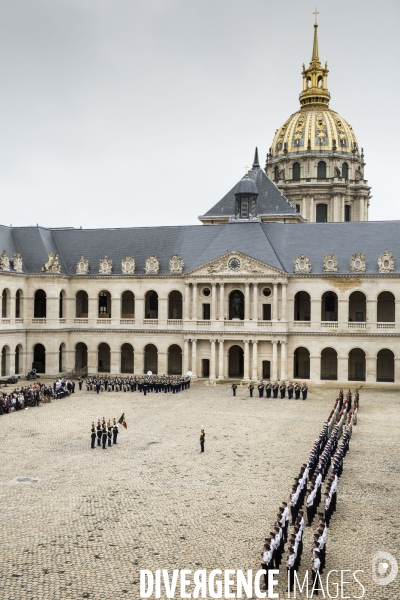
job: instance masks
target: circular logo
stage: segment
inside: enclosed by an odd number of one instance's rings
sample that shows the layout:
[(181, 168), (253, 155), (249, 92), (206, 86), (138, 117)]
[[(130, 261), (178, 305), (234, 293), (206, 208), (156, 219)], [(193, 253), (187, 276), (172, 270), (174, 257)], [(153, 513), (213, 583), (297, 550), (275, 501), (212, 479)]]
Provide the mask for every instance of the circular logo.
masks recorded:
[(228, 265), (229, 269), (233, 271), (237, 271), (239, 270), (241, 265), (240, 260), (236, 258), (233, 258), (229, 260)]
[(147, 373), (148, 376), (151, 376), (152, 375), (152, 371), (149, 370)]
[(394, 556), (387, 552), (379, 551), (373, 555), (372, 560), (372, 574), (373, 580), (376, 584), (381, 585), (387, 585), (393, 581), (396, 577), (398, 573), (398, 564)]

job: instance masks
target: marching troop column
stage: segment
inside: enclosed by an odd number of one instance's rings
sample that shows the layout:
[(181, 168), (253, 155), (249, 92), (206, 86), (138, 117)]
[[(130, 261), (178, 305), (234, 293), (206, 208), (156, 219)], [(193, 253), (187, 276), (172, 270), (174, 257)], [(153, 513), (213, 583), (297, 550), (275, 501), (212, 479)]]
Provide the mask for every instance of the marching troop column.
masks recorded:
[(216, 341), (213, 339), (210, 340), (211, 345), (211, 349), (210, 368), (210, 379), (215, 381), (216, 377), (216, 345), (215, 347)]
[(249, 287), (250, 287), (249, 283), (245, 283), (245, 305), (244, 318), (245, 320), (249, 320), (250, 314), (250, 292)]
[(273, 340), (272, 343), (272, 348), (273, 352), (272, 357), (272, 379), (275, 380), (277, 379), (277, 341)]
[(218, 379), (224, 379), (224, 340), (219, 339), (219, 366), (218, 370), (219, 376), (218, 374)]
[(258, 377), (258, 342), (257, 340), (253, 340), (253, 347), (252, 345), (253, 350), (253, 354), (252, 359), (253, 359), (252, 364), (252, 379), (257, 381)]
[(249, 380), (250, 379), (249, 374), (249, 341), (245, 339), (244, 344), (244, 375), (243, 379), (245, 380)]
[(197, 378), (197, 339), (193, 339), (191, 340), (192, 344), (192, 350), (191, 365), (192, 377)]

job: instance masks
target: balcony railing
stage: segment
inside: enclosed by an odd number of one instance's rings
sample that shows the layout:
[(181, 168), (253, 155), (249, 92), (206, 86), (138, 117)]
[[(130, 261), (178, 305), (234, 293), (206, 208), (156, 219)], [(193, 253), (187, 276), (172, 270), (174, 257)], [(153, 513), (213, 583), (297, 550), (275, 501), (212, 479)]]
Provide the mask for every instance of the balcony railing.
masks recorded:
[(211, 321), (209, 320), (197, 320), (197, 325), (200, 326), (211, 326)]
[(183, 322), (182, 319), (168, 319), (167, 321), (167, 325), (173, 326), (177, 326), (181, 327)]
[(97, 319), (97, 324), (104, 325), (111, 325), (111, 318), (101, 318)]
[(60, 324), (65, 324), (66, 322), (66, 318), (60, 318), (59, 321)]
[(75, 318), (74, 321), (75, 324), (88, 324), (89, 321), (88, 318)]
[(1, 320), (1, 324), (4, 325), (9, 325), (11, 321), (9, 320), (11, 319), (3, 318)]
[(311, 326), (311, 322), (310, 321), (306, 321), (296, 320), (293, 322), (293, 326), (296, 327), (305, 327), (309, 328)]
[(46, 318), (33, 318), (32, 320), (32, 324), (46, 324)]
[(321, 321), (321, 327), (323, 327), (329, 329), (337, 329), (338, 327), (338, 322), (336, 321)]
[(123, 319), (120, 319), (120, 324), (125, 325), (134, 325), (135, 323), (135, 319), (133, 318), (127, 318)]
[(224, 321), (224, 325), (229, 327), (238, 327), (236, 326), (243, 327), (244, 325), (244, 321), (242, 320), (226, 320), (228, 321)]
[(349, 329), (358, 330), (365, 330), (366, 328), (366, 322), (363, 322), (351, 321), (349, 322), (348, 323), (348, 327)]
[(24, 321), (24, 319), (22, 318), (16, 318), (15, 321), (16, 324), (22, 324)]
[(272, 321), (268, 320), (260, 320), (262, 321), (258, 321), (258, 326), (261, 327), (272, 327)]
[(144, 319), (143, 323), (144, 323), (145, 326), (157, 326), (158, 324), (158, 319)]
[(377, 325), (377, 329), (386, 329), (384, 330), (391, 329), (395, 329), (395, 323), (393, 322), (378, 322)]

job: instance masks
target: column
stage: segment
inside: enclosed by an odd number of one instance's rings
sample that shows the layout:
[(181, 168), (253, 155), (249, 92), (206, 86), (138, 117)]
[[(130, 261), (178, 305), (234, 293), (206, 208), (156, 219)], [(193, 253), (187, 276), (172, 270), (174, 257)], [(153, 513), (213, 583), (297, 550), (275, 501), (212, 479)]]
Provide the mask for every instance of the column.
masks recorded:
[(272, 312), (271, 319), (273, 321), (277, 321), (278, 319), (278, 284), (273, 282), (272, 308)]
[(219, 319), (224, 321), (225, 317), (225, 289), (224, 283), (220, 283), (219, 286)]
[(110, 373), (113, 374), (118, 374), (121, 372), (121, 368), (120, 363), (121, 355), (120, 350), (111, 350), (110, 355)]
[(143, 346), (142, 353), (142, 368), (141, 372), (142, 374), (146, 374), (147, 373), (146, 368), (145, 354), (145, 350)]
[(287, 350), (286, 341), (281, 341), (281, 371), (280, 378), (284, 380), (287, 378)]
[(257, 321), (258, 319), (258, 283), (253, 283), (253, 306), (252, 317), (253, 321)]
[(249, 380), (250, 379), (249, 374), (249, 342), (248, 340), (244, 340), (244, 375), (243, 379), (245, 380)]
[(338, 382), (347, 382), (348, 380), (348, 357), (346, 354), (342, 355), (338, 352), (337, 362), (337, 366)]
[(88, 374), (97, 374), (98, 370), (98, 354), (97, 347), (90, 349), (88, 346)]
[(309, 217), (308, 221), (311, 222), (315, 222), (314, 205), (314, 197), (312, 196), (310, 196), (309, 209)]
[(366, 302), (366, 320), (368, 324), (369, 329), (376, 329), (377, 327), (377, 300), (375, 299), (367, 299)]
[(195, 281), (192, 286), (192, 309), (191, 318), (196, 321), (198, 316), (197, 311), (198, 288), (198, 285)]
[(278, 378), (277, 369), (278, 365), (277, 356), (277, 341), (273, 340), (272, 343), (273, 348), (271, 349), (273, 350), (272, 357), (272, 378), (274, 381)]
[(287, 284), (283, 282), (282, 287), (282, 302), (281, 317), (281, 321), (287, 322)]
[(400, 301), (396, 300), (395, 303), (395, 327), (396, 329), (400, 329)]
[(310, 318), (311, 322), (315, 329), (316, 328), (320, 328), (321, 318), (321, 298), (312, 298), (311, 296), (311, 303), (310, 301), (311, 309), (311, 313)]
[(168, 369), (167, 362), (167, 352), (161, 351), (159, 349), (158, 354), (158, 362), (157, 371), (159, 375), (167, 374)]
[(397, 382), (397, 384), (400, 380), (400, 357), (395, 357), (395, 372), (394, 374), (395, 378), (395, 382)]
[(50, 321), (53, 325), (59, 322), (59, 296), (53, 297), (48, 295), (46, 301), (46, 321), (49, 325)]
[(158, 323), (159, 327), (166, 327), (167, 325), (168, 311), (168, 301), (169, 301), (168, 297), (161, 297), (159, 294), (158, 301)]
[(15, 346), (13, 343), (13, 346), (9, 346), (10, 350), (9, 351), (9, 371), (8, 371), (10, 376), (15, 374)]
[(218, 379), (220, 379), (220, 380), (224, 379), (224, 340), (219, 340), (219, 358)]
[(184, 317), (183, 315), (184, 320), (188, 320), (190, 317), (190, 286), (189, 282), (185, 282), (184, 299)]
[(189, 344), (187, 339), (184, 340), (183, 360), (183, 374), (185, 377), (189, 369), (188, 367), (189, 363), (189, 354), (188, 356), (189, 350)]
[(253, 340), (252, 349), (253, 349), (252, 362), (252, 379), (256, 381), (258, 380), (258, 340)]
[(320, 355), (316, 356), (314, 356), (310, 355), (310, 380), (313, 381), (319, 381), (320, 379), (320, 371), (321, 359)]
[(349, 317), (348, 310), (349, 312), (348, 303), (348, 299), (344, 298), (338, 298), (338, 327), (341, 328), (348, 328), (348, 323)]
[[(142, 295), (135, 296), (135, 324), (138, 325), (143, 325), (145, 306), (145, 300), (142, 292)], [(90, 307), (89, 310), (90, 312)]]
[(250, 291), (249, 289), (250, 285), (249, 283), (245, 283), (245, 305), (244, 318), (245, 320), (249, 320), (250, 314)]
[(370, 356), (366, 355), (366, 366), (365, 381), (371, 383), (375, 383), (377, 379), (377, 356), (376, 358), (375, 353), (374, 351), (372, 356)]
[(211, 345), (210, 366), (210, 379), (215, 381), (216, 377), (216, 342), (213, 338), (212, 340), (210, 340)]
[(196, 338), (191, 340), (192, 344), (192, 350), (191, 365), (192, 377), (197, 378), (197, 342)]
[(211, 300), (211, 320), (215, 320), (216, 318), (217, 295), (216, 288), (216, 284), (214, 281), (211, 286), (212, 287)]

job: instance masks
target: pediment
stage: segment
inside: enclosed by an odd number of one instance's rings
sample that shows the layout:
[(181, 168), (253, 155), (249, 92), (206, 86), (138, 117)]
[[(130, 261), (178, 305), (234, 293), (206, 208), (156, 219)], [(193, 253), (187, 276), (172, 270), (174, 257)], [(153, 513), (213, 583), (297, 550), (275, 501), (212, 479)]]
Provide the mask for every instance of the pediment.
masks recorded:
[(187, 272), (185, 275), (208, 276), (218, 275), (225, 276), (238, 276), (251, 275), (255, 276), (276, 275), (286, 274), (283, 271), (246, 255), (240, 252), (229, 252)]

